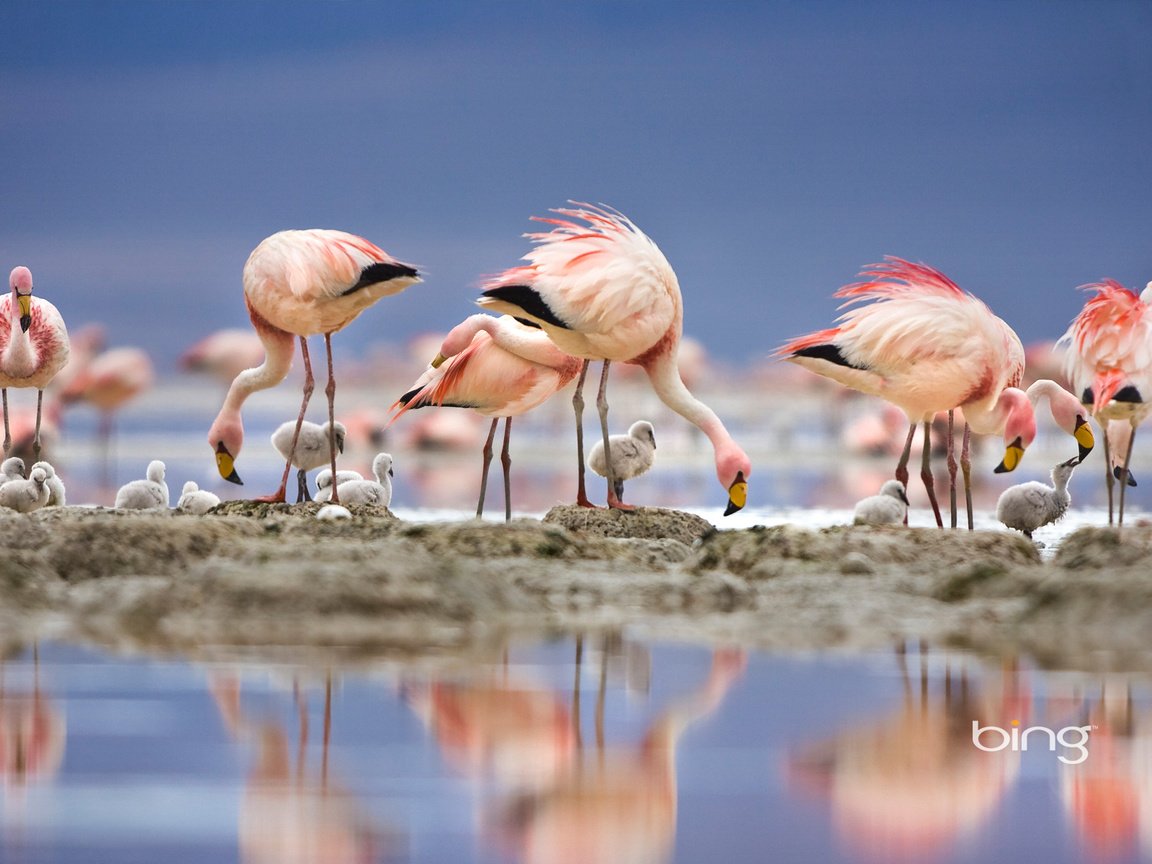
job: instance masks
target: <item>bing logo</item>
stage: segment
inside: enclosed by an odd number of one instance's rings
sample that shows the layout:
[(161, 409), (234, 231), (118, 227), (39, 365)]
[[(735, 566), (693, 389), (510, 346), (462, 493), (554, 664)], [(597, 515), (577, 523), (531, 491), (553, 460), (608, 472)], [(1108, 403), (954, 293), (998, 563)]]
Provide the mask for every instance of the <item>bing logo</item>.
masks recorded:
[(1042, 726), (1033, 726), (1020, 730), (1020, 720), (1012, 720), (1012, 729), (1006, 729), (993, 725), (981, 726), (978, 721), (972, 721), (972, 742), (975, 747), (985, 752), (997, 752), (1008, 749), (1014, 752), (1026, 751), (1031, 746), (1043, 746), (1046, 742), (1049, 752), (1056, 752), (1058, 744), (1065, 749), (1056, 757), (1065, 765), (1079, 765), (1088, 758), (1088, 743), (1092, 726), (1069, 726), (1056, 730)]

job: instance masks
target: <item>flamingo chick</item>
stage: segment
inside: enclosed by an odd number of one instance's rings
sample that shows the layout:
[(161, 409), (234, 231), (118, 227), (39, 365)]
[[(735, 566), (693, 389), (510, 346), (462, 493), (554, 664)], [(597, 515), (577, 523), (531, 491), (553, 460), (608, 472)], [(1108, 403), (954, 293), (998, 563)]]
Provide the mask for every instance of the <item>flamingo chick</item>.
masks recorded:
[[(938, 525), (943, 526), (930, 468), (930, 422), (937, 413), (962, 408), (965, 421), (962, 459), (969, 529), (973, 525), (970, 480), (969, 433), (1003, 435), (1005, 454), (995, 472), (1014, 471), (1037, 433), (1033, 399), (1019, 388), (1024, 370), (1024, 349), (1016, 333), (978, 298), (960, 288), (945, 275), (928, 266), (890, 257), (863, 272), (864, 281), (841, 288), (834, 296), (845, 298), (844, 306), (871, 301), (842, 313), (836, 326), (792, 340), (774, 352), (779, 356), (856, 390), (881, 397), (905, 411), (910, 427), (896, 470), (896, 479), (908, 486), (908, 464), (916, 424), (925, 426), (921, 473)], [(1048, 381), (1030, 396), (1047, 395), (1054, 420), (1077, 439), (1081, 459), (1093, 447), (1092, 433), (1074, 396)], [(955, 488), (956, 464), (950, 435), (948, 463), (951, 487)]]
[(1052, 486), (1036, 481), (1030, 481), (1010, 487), (1001, 494), (997, 502), (996, 513), (997, 519), (1007, 527), (1021, 531), (1030, 540), (1034, 530), (1057, 521), (1065, 515), (1071, 500), (1067, 485), (1075, 468), (1079, 463), (1079, 459), (1071, 459), (1054, 466), (1051, 472)]
[(389, 507), (392, 498), (393, 464), (392, 456), (387, 453), (379, 453), (373, 460), (372, 469), (375, 480), (355, 479), (339, 482), (338, 489), (340, 500), (347, 504), (367, 504), (376, 506)]
[[(279, 453), (298, 469), (298, 502), (312, 500), (307, 481), (307, 472), (328, 463), (330, 449), (333, 445), (339, 453), (343, 454), (346, 432), (345, 426), (341, 422), (318, 424), (307, 421), (298, 424), (294, 421), (287, 421), (277, 428), (271, 437), (272, 444)], [(296, 441), (295, 448), (291, 449), (294, 436)]]
[(20, 479), (24, 479), (25, 469), (25, 464), (23, 459), (19, 457), (9, 457), (0, 464), (0, 486), (12, 480)]
[[(317, 493), (314, 497), (315, 502), (327, 502), (332, 495), (332, 473), (330, 468), (323, 468), (316, 476)], [(364, 479), (358, 471), (343, 469), (336, 472), (336, 481), (337, 485), (350, 481)]]
[(33, 464), (31, 470), (42, 469), (46, 475), (46, 484), (50, 493), (49, 499), (45, 506), (53, 506), (62, 507), (66, 506), (66, 487), (52, 465), (45, 461), (40, 461)]
[(857, 502), (854, 512), (853, 525), (876, 525), (905, 524), (909, 505), (904, 484), (894, 479), (885, 482), (877, 495), (867, 497)]
[(188, 480), (184, 485), (177, 506), (178, 510), (195, 515), (203, 515), (216, 506), (220, 504), (220, 498), (212, 492), (200, 489), (195, 481)]
[(499, 418), (506, 418), (501, 458), (504, 480), (506, 521), (511, 518), (509, 445), (511, 420), (541, 404), (569, 383), (580, 370), (580, 361), (557, 348), (539, 328), (526, 326), (509, 316), (495, 317), (477, 313), (457, 325), (443, 340), (437, 357), (412, 387), (390, 407), (395, 411), (389, 426), (406, 411), (429, 406), (466, 407), (493, 418), (483, 450), (483, 463), (477, 518), (482, 517), (494, 438)]
[[(242, 405), (251, 393), (277, 385), (288, 375), (294, 351), (294, 336), (299, 339), (305, 374), (302, 405), (295, 425), (299, 428), (315, 385), (306, 337), (323, 333), (328, 359), (328, 421), (335, 424), (335, 382), (330, 337), (380, 299), (421, 281), (414, 267), (397, 261), (366, 239), (340, 231), (315, 229), (277, 232), (264, 240), (252, 252), (243, 270), (244, 297), (253, 326), (264, 345), (265, 359), (259, 367), (242, 371), (233, 380), (221, 409), (207, 435), (221, 476), (233, 483), (242, 483), (234, 465), (243, 444)], [(287, 459), (280, 486), (268, 500), (284, 502), (291, 461)], [(329, 454), (330, 468), (335, 473), (336, 447), (333, 438)], [(293, 441), (287, 449), (291, 453), (297, 448)], [(338, 502), (338, 486), (332, 502)]]
[(146, 478), (131, 481), (120, 488), (117, 493), (114, 505), (117, 509), (167, 509), (170, 505), (169, 491), (165, 479), (165, 463), (159, 460), (153, 460), (147, 467)]
[(317, 519), (323, 521), (332, 521), (344, 519), (352, 519), (352, 512), (342, 505), (330, 504), (326, 504), (316, 514)]
[(584, 406), (582, 390), (590, 361), (604, 361), (597, 401), (608, 468), (608, 506), (628, 510), (615, 493), (607, 418), (608, 406), (606, 391), (610, 363), (622, 362), (640, 366), (647, 374), (655, 392), (666, 405), (702, 430), (713, 445), (717, 477), (729, 496), (725, 516), (744, 507), (752, 464), (714, 412), (691, 394), (680, 376), (677, 357), (683, 326), (683, 303), (675, 272), (655, 243), (624, 215), (609, 208), (571, 202), (577, 208), (552, 211), (565, 218), (536, 218), (554, 226), (551, 231), (526, 235), (537, 244), (524, 258), (529, 264), (507, 270), (487, 282), (478, 304), (540, 326), (561, 351), (584, 360), (573, 401), (577, 421), (578, 505), (591, 506), (585, 491), (582, 415)]
[[(1138, 295), (1113, 279), (1082, 287), (1094, 293), (1057, 344), (1067, 347), (1064, 370), (1080, 400), (1105, 430), (1105, 476), (1109, 507), (1109, 525), (1113, 522), (1113, 487), (1115, 478), (1121, 479), (1117, 523), (1122, 525), (1126, 490), (1130, 476), (1130, 463), (1136, 427), (1148, 416), (1152, 403), (1147, 401), (1152, 392), (1152, 282)], [(1123, 457), (1111, 450), (1116, 438), (1126, 438)], [(1115, 427), (1128, 426), (1127, 435)]]
[[(653, 465), (656, 447), (653, 425), (647, 421), (637, 421), (631, 425), (627, 434), (610, 436), (611, 469), (617, 498), (622, 500), (624, 481), (640, 476), (650, 470)], [(608, 469), (603, 442), (597, 442), (589, 453), (587, 460), (588, 468), (600, 476), (608, 477)]]
[(10, 295), (0, 300), (0, 396), (4, 418), (5, 436), (3, 446), (5, 456), (10, 452), (12, 440), (9, 427), (7, 393), (8, 388), (37, 388), (37, 411), (33, 450), (36, 457), (40, 454), (40, 428), (44, 389), (67, 363), (69, 354), (69, 338), (63, 319), (54, 305), (47, 301), (32, 296), (33, 286), (32, 274), (27, 267), (17, 266), (10, 273)]
[(47, 478), (46, 472), (40, 468), (36, 468), (31, 471), (28, 479), (18, 479), (9, 481), (0, 487), (0, 505), (18, 512), (27, 513), (44, 507), (49, 500), (50, 492), (46, 484)]

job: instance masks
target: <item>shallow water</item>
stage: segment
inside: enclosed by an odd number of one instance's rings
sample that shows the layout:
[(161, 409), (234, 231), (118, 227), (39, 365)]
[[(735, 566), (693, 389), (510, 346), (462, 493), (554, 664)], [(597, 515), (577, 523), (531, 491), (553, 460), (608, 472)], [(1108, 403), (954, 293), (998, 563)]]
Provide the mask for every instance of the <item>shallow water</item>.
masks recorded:
[[(917, 648), (866, 655), (752, 653), (690, 645), (656, 644), (620, 634), (538, 644), (513, 644), (500, 656), (328, 669), (314, 657), (286, 654), (282, 662), (204, 661), (113, 656), (57, 643), (19, 649), (4, 662), (0, 704), (0, 860), (7, 862), (475, 862), (552, 861), (609, 862), (1136, 861), (1152, 854), (1152, 694), (1144, 680), (1041, 673), (1016, 660), (989, 661)], [(1049, 748), (1045, 730), (1029, 733), (1027, 749), (982, 752), (971, 743), (973, 720), (989, 727), (1089, 727), (1087, 745)]]

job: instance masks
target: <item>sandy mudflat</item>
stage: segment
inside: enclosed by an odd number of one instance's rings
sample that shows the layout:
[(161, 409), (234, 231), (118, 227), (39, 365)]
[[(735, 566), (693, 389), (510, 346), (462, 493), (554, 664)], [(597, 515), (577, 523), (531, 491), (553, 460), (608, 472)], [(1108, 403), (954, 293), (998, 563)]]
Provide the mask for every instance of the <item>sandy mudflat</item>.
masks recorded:
[(546, 635), (628, 625), (654, 636), (735, 640), (751, 646), (786, 648), (883, 648), (904, 637), (987, 652), (1025, 651), (1047, 666), (1091, 669), (1152, 669), (1152, 527), (1083, 528), (1066, 538), (1052, 561), (1043, 562), (1033, 544), (1005, 532), (955, 532), (930, 529), (842, 527), (813, 530), (784, 526), (719, 532), (698, 516), (648, 508), (629, 514), (555, 507), (544, 521), (405, 523), (385, 510), (360, 509), (353, 520), (322, 522), (312, 518), (319, 505), (271, 505), (229, 502), (207, 516), (70, 508), (0, 516), (6, 551), (0, 561), (0, 627), (15, 639), (39, 634), (129, 648), (190, 651), (210, 646), (339, 646), (341, 653), (379, 656), (468, 651), (493, 645), (511, 635)]

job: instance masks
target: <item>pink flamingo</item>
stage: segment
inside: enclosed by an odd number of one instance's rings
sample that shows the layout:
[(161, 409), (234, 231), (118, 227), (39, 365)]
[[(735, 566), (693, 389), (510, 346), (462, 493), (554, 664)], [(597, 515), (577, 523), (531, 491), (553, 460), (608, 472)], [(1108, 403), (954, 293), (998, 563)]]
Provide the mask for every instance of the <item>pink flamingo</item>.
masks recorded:
[[(1052, 382), (1036, 382), (1027, 394), (1018, 388), (1024, 369), (1024, 348), (1013, 330), (982, 302), (931, 267), (890, 257), (862, 273), (866, 280), (841, 288), (834, 296), (846, 298), (845, 306), (871, 300), (876, 302), (844, 311), (834, 327), (791, 340), (774, 353), (856, 390), (884, 398), (905, 412), (910, 426), (895, 476), (907, 486), (909, 455), (917, 423), (924, 423), (921, 475), (938, 525), (943, 527), (931, 472), (930, 422), (937, 412), (963, 408), (965, 421), (961, 460), (970, 530), (972, 526), (970, 471), (970, 434), (1002, 434), (1007, 450), (995, 473), (1013, 471), (1036, 436), (1034, 401), (1046, 395), (1056, 424), (1077, 438), (1081, 460), (1093, 447), (1092, 433), (1075, 398)], [(949, 434), (948, 463), (951, 485), (955, 489), (956, 464)]]
[[(334, 423), (335, 382), (330, 338), (375, 302), (422, 280), (414, 267), (395, 260), (368, 240), (337, 230), (314, 229), (277, 232), (264, 240), (253, 250), (243, 270), (243, 288), (250, 319), (265, 348), (265, 359), (259, 367), (244, 370), (235, 376), (219, 413), (209, 431), (208, 440), (215, 453), (218, 469), (223, 479), (242, 484), (233, 464), (243, 445), (242, 405), (251, 393), (277, 385), (288, 375), (294, 353), (293, 335), (299, 338), (305, 373), (303, 399), (289, 453), (294, 451), (314, 382), (306, 336), (324, 334), (328, 365), (327, 393), (329, 422)], [(284, 502), (291, 459), (287, 460), (279, 490), (264, 500)], [(329, 449), (333, 477), (335, 473), (335, 440)], [(334, 487), (331, 502), (338, 503), (338, 494)]]
[[(554, 227), (550, 231), (525, 235), (537, 244), (524, 258), (529, 264), (508, 270), (486, 282), (479, 305), (539, 325), (561, 351), (584, 360), (573, 401), (577, 421), (578, 505), (590, 506), (585, 489), (582, 417), (584, 403), (582, 392), (590, 360), (604, 361), (597, 401), (607, 462), (611, 465), (606, 390), (610, 363), (623, 362), (643, 367), (659, 399), (707, 434), (714, 448), (716, 475), (728, 494), (727, 516), (745, 506), (751, 466), (749, 458), (733, 440), (716, 414), (692, 395), (681, 379), (676, 360), (682, 333), (683, 311), (680, 289), (674, 271), (656, 244), (625, 216), (608, 208), (572, 202), (577, 209), (554, 210), (563, 218), (533, 218)], [(607, 497), (609, 508), (633, 509), (618, 500), (610, 470)]]
[(391, 423), (408, 410), (429, 406), (469, 407), (481, 414), (493, 418), (483, 451), (483, 468), (476, 518), (482, 518), (489, 469), (493, 454), (492, 446), (499, 419), (505, 420), (501, 460), (504, 478), (506, 521), (511, 519), (509, 446), (511, 419), (536, 407), (568, 384), (581, 369), (581, 361), (560, 351), (540, 329), (526, 326), (507, 316), (498, 318), (477, 313), (455, 327), (445, 338), (429, 369), (391, 408), (397, 409)]
[(212, 333), (190, 346), (180, 358), (181, 367), (191, 372), (205, 372), (229, 385), (241, 371), (258, 366), (264, 360), (264, 346), (258, 335), (248, 330), (236, 329), (222, 329)]
[(12, 440), (9, 427), (7, 389), (33, 387), (37, 389), (37, 412), (33, 451), (38, 460), (40, 452), (40, 429), (44, 389), (66, 364), (69, 356), (69, 337), (63, 320), (53, 303), (32, 296), (33, 284), (31, 271), (26, 266), (17, 266), (10, 273), (10, 295), (0, 301), (0, 395), (3, 409), (5, 434), (3, 445), (5, 457), (11, 448)]
[[(1118, 524), (1122, 525), (1126, 487), (1132, 482), (1129, 467), (1136, 427), (1148, 416), (1150, 405), (1145, 399), (1152, 389), (1152, 282), (1138, 295), (1112, 279), (1082, 287), (1094, 292), (1058, 343), (1068, 348), (1065, 358), (1065, 373), (1083, 403), (1105, 430), (1105, 469), (1109, 508), (1109, 524), (1113, 522), (1113, 464), (1118, 455), (1110, 449), (1120, 438), (1124, 449), (1123, 463), (1116, 465), (1115, 476), (1121, 480)], [(1127, 424), (1127, 431), (1116, 428)]]

